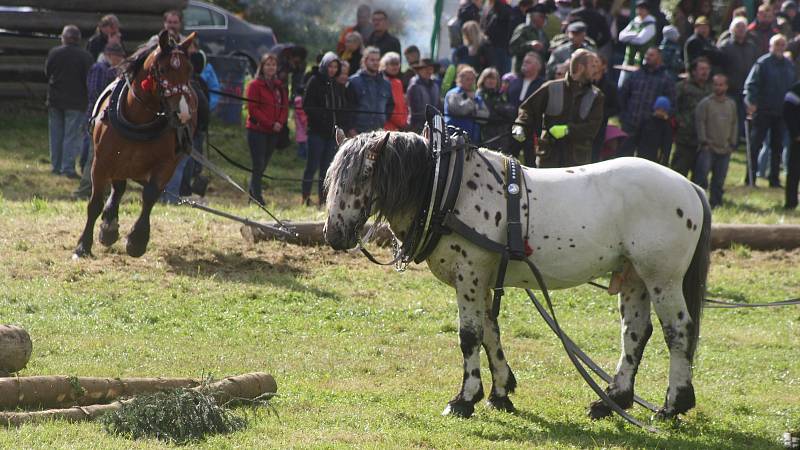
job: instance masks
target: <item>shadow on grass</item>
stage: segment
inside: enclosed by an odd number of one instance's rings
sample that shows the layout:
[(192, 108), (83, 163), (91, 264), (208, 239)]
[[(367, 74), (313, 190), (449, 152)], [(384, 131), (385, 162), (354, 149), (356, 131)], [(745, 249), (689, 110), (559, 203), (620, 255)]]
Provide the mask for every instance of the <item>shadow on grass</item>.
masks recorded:
[(166, 262), (176, 274), (191, 277), (212, 278), (225, 281), (261, 285), (267, 284), (281, 287), (294, 291), (307, 292), (322, 298), (339, 299), (339, 294), (334, 291), (316, 289), (298, 281), (297, 277), (309, 272), (304, 264), (300, 263), (294, 264), (285, 260), (274, 262), (269, 262), (259, 258), (248, 257), (239, 253), (229, 253), (218, 251), (212, 251), (210, 255), (194, 256), (187, 256), (181, 253), (179, 249), (168, 249), (164, 257)]
[(548, 440), (555, 441), (561, 444), (583, 448), (601, 446), (619, 446), (623, 448), (638, 447), (644, 448), (697, 449), (715, 450), (721, 448), (782, 448), (776, 441), (727, 427), (699, 413), (675, 425), (658, 422), (654, 424), (662, 432), (657, 434), (635, 431), (628, 432), (628, 425), (617, 419), (616, 429), (593, 430), (584, 424), (561, 421), (552, 421), (529, 411), (518, 410), (514, 415), (535, 426), (535, 430), (524, 428), (498, 417), (491, 418), (508, 431), (495, 432), (484, 429), (472, 431), (475, 436), (492, 441), (506, 441), (535, 444)]

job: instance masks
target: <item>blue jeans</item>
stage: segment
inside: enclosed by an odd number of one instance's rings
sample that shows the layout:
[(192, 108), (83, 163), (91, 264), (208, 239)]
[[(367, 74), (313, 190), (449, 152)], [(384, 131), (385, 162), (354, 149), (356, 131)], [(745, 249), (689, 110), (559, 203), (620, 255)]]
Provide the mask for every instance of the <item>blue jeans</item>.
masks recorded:
[(161, 200), (166, 203), (177, 204), (180, 197), (180, 188), (184, 173), (184, 169), (191, 158), (186, 155), (182, 155), (181, 159), (176, 167), (174, 172), (171, 178), (167, 184), (161, 196)]
[(302, 193), (305, 198), (310, 195), (315, 173), (319, 168), (318, 193), (321, 204), (323, 201), (324, 179), (329, 166), (333, 159), (337, 150), (336, 142), (334, 137), (325, 138), (314, 133), (309, 133), (308, 140), (308, 153), (302, 183)]
[(307, 158), (308, 150), (308, 143), (306, 142), (298, 142), (297, 145), (297, 154), (298, 158), (306, 160), (305, 159)]
[(66, 110), (49, 106), (48, 110), (49, 124), (49, 141), (52, 172), (56, 174), (76, 174), (75, 166), (76, 158), (81, 154), (83, 135), (85, 131), (85, 112), (76, 110)]
[(692, 181), (704, 189), (708, 189), (709, 184), (708, 179), (709, 172), (711, 172), (710, 203), (711, 207), (713, 208), (721, 205), (724, 191), (723, 187), (728, 170), (730, 159), (730, 154), (719, 154), (707, 149), (703, 149), (698, 153)]
[(278, 138), (278, 134), (273, 134), (265, 133), (248, 129), (247, 134), (248, 145), (250, 150), (252, 166), (252, 173), (250, 179), (249, 189), (252, 196), (257, 200), (263, 203), (262, 192), (262, 177), (274, 151), (276, 143)]

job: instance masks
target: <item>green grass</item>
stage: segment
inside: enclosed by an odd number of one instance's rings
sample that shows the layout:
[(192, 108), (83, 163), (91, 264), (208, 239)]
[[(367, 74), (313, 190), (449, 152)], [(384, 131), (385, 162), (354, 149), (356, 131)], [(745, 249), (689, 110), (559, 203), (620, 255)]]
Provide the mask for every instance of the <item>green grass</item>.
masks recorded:
[[(456, 305), (452, 290), (435, 280), (423, 264), (401, 274), (369, 264), (360, 254), (336, 252), (324, 247), (298, 247), (276, 242), (249, 245), (239, 236), (239, 225), (189, 208), (155, 206), (151, 244), (143, 258), (129, 258), (119, 242), (110, 248), (95, 247), (96, 258), (75, 262), (69, 259), (84, 221), (85, 203), (68, 200), (76, 182), (48, 174), (46, 120), (41, 113), (0, 114), (0, 322), (23, 325), (35, 343), (32, 359), (21, 375), (132, 376), (223, 376), (261, 370), (275, 375), (280, 395), (273, 400), (277, 415), (265, 409), (249, 413), (250, 427), (233, 435), (216, 436), (196, 446), (203, 448), (274, 448), (297, 447), (350, 448), (700, 448), (779, 448), (783, 431), (800, 428), (799, 309), (706, 310), (695, 375), (698, 405), (681, 423), (659, 425), (665, 432), (653, 436), (615, 419), (590, 422), (584, 409), (595, 397), (574, 372), (560, 346), (520, 291), (511, 291), (504, 301), (501, 322), (506, 353), (520, 385), (513, 398), (519, 414), (509, 415), (478, 407), (472, 420), (442, 418), (439, 413), (461, 385), (461, 361), (456, 324)], [(800, 251), (765, 253), (741, 247), (713, 253), (709, 294), (748, 302), (783, 299), (800, 293)], [(616, 299), (588, 286), (553, 293), (563, 328), (609, 372), (618, 358), (619, 326)], [(0, 431), (0, 448), (166, 448), (156, 440), (134, 442), (105, 433), (100, 424), (51, 423)], [(733, 160), (729, 204), (715, 211), (717, 222), (800, 223), (796, 215), (782, 215), (778, 190), (734, 188), (743, 172), (737, 159)], [(663, 399), (667, 378), (667, 353), (658, 329), (648, 345), (637, 381), (637, 393), (657, 404)], [(299, 207), (299, 184), (275, 181), (265, 193), (280, 218), (322, 219), (320, 210)], [(216, 179), (208, 199), (213, 205), (261, 220), (267, 218)], [(243, 132), (229, 128), (213, 128), (211, 137), (240, 161), (248, 162)], [(268, 173), (297, 178), (302, 170), (290, 149), (278, 154)], [(127, 232), (139, 211), (137, 195), (129, 191), (121, 211), (122, 232)], [(647, 420), (649, 413), (634, 408), (636, 417)], [(483, 373), (486, 390), (490, 376), (485, 363)], [(241, 172), (231, 171), (241, 183), (247, 178)]]

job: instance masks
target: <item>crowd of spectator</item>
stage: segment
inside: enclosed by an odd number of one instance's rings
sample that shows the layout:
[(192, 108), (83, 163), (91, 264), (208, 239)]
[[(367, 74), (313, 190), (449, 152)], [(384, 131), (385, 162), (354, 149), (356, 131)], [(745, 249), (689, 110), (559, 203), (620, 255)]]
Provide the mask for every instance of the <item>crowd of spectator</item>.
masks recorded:
[[(393, 36), (392, 17), (385, 11), (359, 5), (354, 24), (343, 29), (334, 48), (320, 55), (306, 72), (305, 53), (266, 54), (245, 94), (256, 101), (248, 104), (247, 137), (254, 169), (250, 189), (253, 198), (263, 204), (260, 180), (281, 135), (288, 132), (289, 108), (294, 109), (294, 132), (299, 156), (307, 161), (302, 184), (302, 203), (310, 206), (314, 179), (320, 205), (324, 200), (322, 179), (336, 151), (336, 126), (350, 136), (379, 129), (421, 132), (427, 106), (432, 105), (444, 112), (447, 123), (464, 129), (474, 142), (523, 159), (528, 166), (553, 167), (588, 163), (620, 156), (638, 156), (666, 166), (709, 189), (712, 208), (722, 204), (724, 184), (732, 151), (747, 146), (749, 169), (744, 183), (754, 185), (758, 176), (767, 178), (770, 187), (780, 187), (780, 166), (786, 167), (785, 209), (797, 208), (800, 176), (800, 63), (800, 17), (796, 0), (764, 0), (759, 5), (733, 0), (727, 10), (713, 7), (711, 0), (682, 0), (669, 19), (658, 0), (633, 0), (614, 12), (610, 0), (518, 0), (462, 0), (449, 25), (452, 48), (448, 59), (423, 58), (418, 47)], [(109, 80), (108, 71), (125, 52), (119, 34), (120, 25), (114, 16), (103, 17), (85, 52), (77, 45), (81, 33), (67, 27), (62, 35), (63, 45), (51, 51), (46, 69), (50, 79), (51, 157), (53, 172), (75, 177), (76, 137), (69, 133), (78, 111), (85, 118), (87, 102)], [(180, 37), (180, 13), (165, 14), (165, 27)], [(87, 94), (63, 86), (90, 78)], [(204, 64), (196, 78), (210, 82), (209, 65)], [(83, 98), (80, 102), (64, 98), (65, 93)]]

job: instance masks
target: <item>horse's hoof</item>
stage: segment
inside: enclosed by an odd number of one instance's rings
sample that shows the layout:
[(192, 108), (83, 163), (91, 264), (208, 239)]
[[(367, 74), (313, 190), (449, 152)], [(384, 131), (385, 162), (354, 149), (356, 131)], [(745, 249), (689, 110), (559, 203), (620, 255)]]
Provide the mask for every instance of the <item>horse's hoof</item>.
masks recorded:
[(612, 413), (612, 409), (601, 400), (590, 403), (589, 409), (587, 413), (588, 417), (593, 420), (598, 420), (610, 416)]
[(505, 412), (512, 413), (516, 412), (516, 409), (508, 396), (499, 397), (499, 396), (490, 395), (489, 399), (487, 401), (487, 406), (493, 409)]
[(107, 247), (109, 247), (119, 240), (119, 226), (116, 221), (109, 224), (101, 223), (99, 230), (99, 235), (98, 239), (101, 244)]
[(79, 244), (72, 255), (71, 259), (75, 261), (76, 261), (82, 258), (89, 257), (93, 257), (93, 256), (90, 250), (86, 250), (83, 245), (84, 244)]
[(126, 245), (126, 252), (129, 256), (138, 258), (142, 256), (146, 252), (147, 246), (147, 241), (141, 242), (136, 241), (128, 238)]
[(442, 413), (443, 416), (451, 416), (463, 418), (467, 418), (471, 417), (474, 412), (474, 404), (472, 403), (461, 400), (457, 401), (452, 401), (448, 403), (448, 404)]
[(651, 421), (656, 422), (666, 422), (670, 423), (674, 425), (680, 425), (681, 421), (678, 413), (673, 410), (668, 410), (665, 408), (661, 408), (652, 416)]

